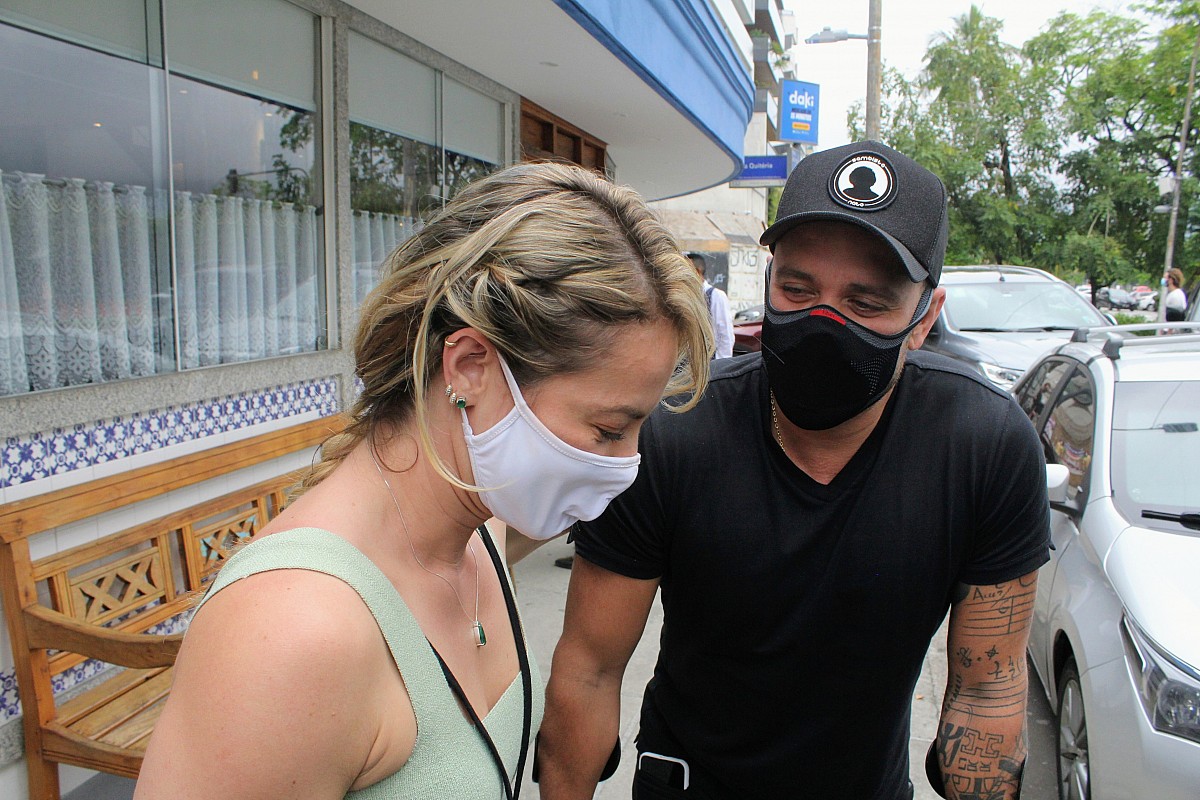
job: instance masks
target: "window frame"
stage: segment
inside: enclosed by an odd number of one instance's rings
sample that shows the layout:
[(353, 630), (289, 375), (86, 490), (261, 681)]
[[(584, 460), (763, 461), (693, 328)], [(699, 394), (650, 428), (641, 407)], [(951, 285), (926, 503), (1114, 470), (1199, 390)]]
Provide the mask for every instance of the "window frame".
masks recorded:
[(1068, 487), (1070, 501), (1082, 509), (1087, 504), (1092, 480), (1094, 459), (1097, 439), (1097, 394), (1096, 379), (1088, 365), (1073, 358), (1065, 357), (1058, 357), (1046, 360), (1043, 364), (1062, 363), (1068, 367), (1050, 393), (1050, 398), (1039, 415), (1036, 428), (1047, 464), (1059, 464), (1063, 463), (1053, 448), (1047, 435), (1047, 427), (1054, 412), (1067, 399), (1063, 395), (1067, 387), (1076, 375), (1084, 376), (1092, 398), (1090, 428), (1090, 441), (1087, 466), (1082, 469), (1081, 479), (1077, 487)]
[[(519, 129), (520, 95), (489, 78), (470, 69), (366, 13), (333, 0), (287, 0), (317, 17), (317, 121), (314, 139), (318, 150), (316, 163), (321, 167), (319, 218), (321, 227), (327, 347), (323, 350), (274, 356), (249, 361), (190, 368), (153, 375), (0, 397), (0, 417), (5, 418), (4, 436), (22, 436), (162, 408), (335, 377), (339, 384), (341, 408), (349, 407), (355, 393), (353, 356), (345, 345), (352, 340), (357, 305), (353, 298), (350, 189), (349, 184), (348, 36), (351, 29), (424, 64), (502, 103), (503, 112), (502, 166), (519, 160), (516, 138)], [(175, 270), (174, 230), (169, 233), (172, 278)], [(173, 329), (178, 327), (177, 299), (172, 289)], [(178, 331), (174, 330), (176, 358), (180, 347)], [(49, 31), (40, 33), (60, 40)]]

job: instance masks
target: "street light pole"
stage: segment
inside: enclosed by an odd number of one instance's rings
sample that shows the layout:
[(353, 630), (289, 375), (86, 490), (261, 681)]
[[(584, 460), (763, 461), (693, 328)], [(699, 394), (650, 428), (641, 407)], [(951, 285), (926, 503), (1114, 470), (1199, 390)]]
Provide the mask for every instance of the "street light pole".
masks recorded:
[(880, 140), (882, 77), (881, 39), (881, 10), (882, 0), (869, 0), (868, 34), (851, 34), (844, 30), (833, 30), (828, 26), (804, 40), (806, 44), (832, 43), (854, 39), (866, 39), (867, 45), (866, 139)]
[(1164, 274), (1160, 292), (1158, 319), (1161, 322), (1165, 320), (1166, 274), (1172, 268), (1181, 191), (1181, 178), (1184, 162), (1195, 84), (1197, 57), (1200, 52), (1200, 32), (1198, 32), (1192, 55), (1178, 153), (1173, 182), (1173, 193), (1168, 228), (1164, 265)]
[(881, 40), (881, 8), (882, 0), (869, 0), (869, 11), (867, 49), (867, 86), (866, 109), (866, 138), (872, 140), (880, 140), (880, 115), (882, 79)]

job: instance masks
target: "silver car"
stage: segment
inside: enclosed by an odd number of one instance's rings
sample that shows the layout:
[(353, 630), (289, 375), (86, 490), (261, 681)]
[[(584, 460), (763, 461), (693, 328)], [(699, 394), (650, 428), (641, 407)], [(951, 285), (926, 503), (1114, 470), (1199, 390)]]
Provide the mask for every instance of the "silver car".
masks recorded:
[(1031, 267), (986, 265), (982, 266), (946, 266), (939, 282), (946, 292), (946, 301), (922, 348), (950, 356), (979, 372), (1002, 389), (1009, 390), (1034, 360), (1053, 346), (1068, 340), (1074, 330), (1081, 327), (1106, 325), (1112, 322), (1069, 285), (1046, 272)]
[(1052, 512), (1052, 559), (1041, 569), (1028, 650), (1056, 715), (1059, 797), (1072, 800), (1196, 800), (1200, 795), (1200, 323), (1172, 323), (1170, 330), (1195, 332), (1153, 336), (1154, 324), (1084, 330), (1034, 364), (1012, 391), (1038, 431), (1045, 451)]

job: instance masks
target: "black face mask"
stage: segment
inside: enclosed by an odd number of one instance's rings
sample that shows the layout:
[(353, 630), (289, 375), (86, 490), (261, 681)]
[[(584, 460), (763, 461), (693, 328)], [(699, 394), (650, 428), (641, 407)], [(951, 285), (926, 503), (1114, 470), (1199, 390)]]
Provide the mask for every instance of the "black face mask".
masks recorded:
[(851, 320), (830, 306), (822, 305), (791, 312), (780, 312), (773, 308), (768, 297), (761, 333), (762, 350), (770, 387), (780, 411), (794, 424), (805, 430), (822, 430), (834, 427), (852, 418), (878, 401), (891, 387), (905, 339), (921, 320), (929, 307), (933, 290), (927, 285), (912, 321), (903, 331), (889, 335), (879, 334)]

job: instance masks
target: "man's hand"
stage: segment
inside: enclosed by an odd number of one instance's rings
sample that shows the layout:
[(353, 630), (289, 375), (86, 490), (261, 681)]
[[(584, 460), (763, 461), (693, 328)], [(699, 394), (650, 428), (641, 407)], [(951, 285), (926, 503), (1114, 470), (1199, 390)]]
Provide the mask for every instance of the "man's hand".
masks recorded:
[(947, 797), (953, 800), (1011, 800), (1019, 795), (1021, 775), (1027, 753), (1026, 730), (1027, 674), (1025, 652), (1036, 592), (1036, 571), (1016, 580), (989, 586), (968, 586), (966, 596), (952, 607), (947, 647), (948, 683), (941, 713), (936, 748)]
[(576, 556), (568, 593), (563, 633), (555, 651), (547, 691), (546, 712), (540, 734), (538, 759), (540, 795), (547, 800), (590, 800), (601, 772), (619, 736), (620, 688), (626, 665), (643, 632), (658, 585), (657, 580), (637, 580), (617, 575)]

